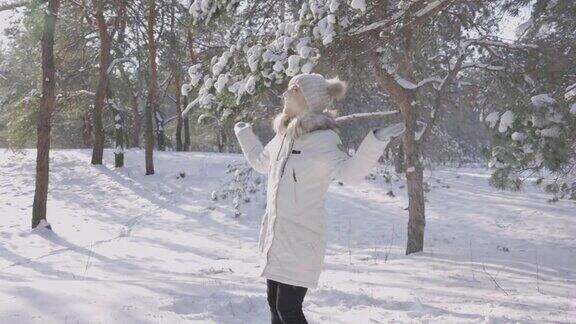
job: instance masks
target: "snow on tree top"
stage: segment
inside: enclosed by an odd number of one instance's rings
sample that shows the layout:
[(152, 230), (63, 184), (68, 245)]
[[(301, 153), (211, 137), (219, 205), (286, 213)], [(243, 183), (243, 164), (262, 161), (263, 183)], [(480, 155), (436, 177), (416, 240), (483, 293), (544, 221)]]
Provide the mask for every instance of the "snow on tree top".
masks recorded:
[(495, 127), (495, 126), (499, 119), (500, 115), (500, 113), (496, 111), (495, 111), (493, 112), (492, 112), (486, 116), (485, 121), (489, 123), (489, 127), (491, 128)]
[(564, 98), (568, 101), (573, 100), (571, 99), (576, 99), (576, 83), (574, 83), (566, 88), (566, 93), (564, 94)]
[(500, 122), (498, 130), (502, 133), (507, 131), (510, 127), (511, 128), (515, 118), (514, 114), (512, 111), (508, 110), (500, 117)]
[(352, 1), (350, 5), (353, 9), (356, 9), (361, 11), (364, 12), (366, 11), (366, 4), (365, 0), (352, 0)]
[(543, 94), (540, 94), (532, 97), (531, 100), (532, 104), (537, 108), (542, 108), (547, 106), (556, 104), (556, 100), (547, 93)]

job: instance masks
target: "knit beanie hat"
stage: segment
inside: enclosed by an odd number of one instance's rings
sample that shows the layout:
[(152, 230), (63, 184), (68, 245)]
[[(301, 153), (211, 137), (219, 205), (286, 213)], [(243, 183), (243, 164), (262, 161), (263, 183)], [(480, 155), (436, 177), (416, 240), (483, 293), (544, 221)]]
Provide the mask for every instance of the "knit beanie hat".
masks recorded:
[(289, 87), (295, 84), (299, 87), (302, 92), (309, 109), (314, 112), (322, 112), (326, 109), (332, 106), (334, 101), (342, 99), (346, 92), (347, 84), (336, 77), (331, 79), (327, 80), (322, 75), (315, 73), (303, 73), (294, 76), (290, 79), (288, 86)]

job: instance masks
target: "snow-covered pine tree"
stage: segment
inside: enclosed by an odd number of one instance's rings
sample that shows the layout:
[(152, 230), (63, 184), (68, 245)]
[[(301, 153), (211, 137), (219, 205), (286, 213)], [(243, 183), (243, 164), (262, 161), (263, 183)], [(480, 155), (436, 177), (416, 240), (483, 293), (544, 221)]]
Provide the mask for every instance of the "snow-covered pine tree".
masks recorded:
[[(497, 188), (518, 189), (526, 178), (536, 175), (547, 190), (559, 197), (576, 198), (576, 33), (576, 3), (569, 1), (535, 1), (532, 6), (530, 19), (519, 26), (517, 33), (519, 41), (538, 45), (538, 51), (517, 52), (512, 58), (515, 63), (510, 71), (510, 77), (488, 85), (485, 99), (483, 104), (489, 112), (484, 119), (489, 127), (493, 129), (494, 140), (490, 155), (490, 164), (494, 169), (491, 182)], [(505, 9), (512, 14), (516, 14), (522, 6), (531, 5), (525, 1), (505, 1)], [(542, 177), (551, 175), (554, 180), (550, 182), (542, 182)]]
[[(420, 145), (426, 140), (437, 120), (448, 97), (458, 96), (462, 79), (470, 75), (468, 71), (478, 69), (491, 74), (505, 70), (505, 63), (498, 54), (504, 50), (522, 50), (525, 46), (509, 44), (491, 35), (497, 27), (497, 19), (493, 14), (498, 4), (481, 1), (456, 2), (443, 0), (431, 1), (361, 1), (315, 0), (303, 1), (297, 9), (288, 4), (264, 1), (250, 6), (241, 6), (239, 1), (194, 1), (189, 10), (196, 24), (209, 24), (216, 14), (230, 13), (234, 28), (226, 35), (226, 48), (208, 62), (198, 62), (189, 68), (190, 83), (183, 85), (183, 92), (194, 90), (195, 94), (184, 113), (197, 106), (208, 115), (229, 123), (245, 117), (248, 111), (241, 106), (265, 90), (285, 83), (290, 77), (298, 73), (312, 71), (322, 57), (359, 58), (372, 69), (378, 85), (399, 109), (407, 127), (403, 140), (404, 164), (410, 197), (407, 254), (423, 250), (424, 223), (424, 199)], [(253, 11), (264, 15), (256, 15), (262, 28), (249, 28)]]

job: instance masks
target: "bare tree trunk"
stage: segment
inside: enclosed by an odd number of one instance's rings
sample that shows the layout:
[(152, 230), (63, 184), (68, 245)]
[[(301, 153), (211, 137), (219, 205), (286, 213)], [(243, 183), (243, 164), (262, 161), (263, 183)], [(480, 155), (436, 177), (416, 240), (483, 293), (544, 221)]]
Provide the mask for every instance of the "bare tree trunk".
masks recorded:
[(149, 0), (148, 27), (147, 33), (148, 33), (149, 54), (150, 74), (148, 97), (148, 102), (146, 106), (145, 117), (145, 138), (146, 142), (145, 149), (145, 153), (146, 175), (154, 174), (153, 155), (154, 141), (153, 130), (152, 115), (156, 105), (157, 69), (156, 62), (156, 47), (154, 35), (154, 30), (156, 17), (155, 0)]
[(110, 61), (110, 50), (111, 42), (104, 16), (104, 0), (93, 0), (96, 11), (95, 16), (98, 28), (100, 41), (99, 77), (97, 89), (95, 97), (92, 120), (94, 125), (94, 143), (91, 164), (102, 164), (104, 144), (104, 134), (102, 118), (102, 111), (104, 106), (107, 93), (108, 81), (108, 74), (107, 72)]
[(36, 170), (36, 177), (32, 216), (32, 228), (37, 227), (42, 220), (46, 220), (47, 208), (46, 209), (49, 178), (49, 162), (51, 117), (55, 102), (55, 89), (56, 83), (55, 74), (54, 51), (53, 52), (55, 28), (58, 12), (60, 4), (60, 0), (49, 0), (47, 8), (44, 15), (44, 22), (42, 40), (42, 93), (37, 124), (37, 147)]

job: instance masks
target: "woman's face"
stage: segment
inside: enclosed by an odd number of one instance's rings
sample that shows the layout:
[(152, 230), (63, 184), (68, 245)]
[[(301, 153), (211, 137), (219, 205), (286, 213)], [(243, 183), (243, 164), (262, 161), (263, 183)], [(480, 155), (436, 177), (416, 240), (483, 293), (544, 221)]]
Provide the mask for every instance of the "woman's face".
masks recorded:
[(302, 92), (296, 84), (292, 84), (282, 95), (283, 99), (283, 113), (291, 117), (298, 115), (306, 109), (306, 102)]

